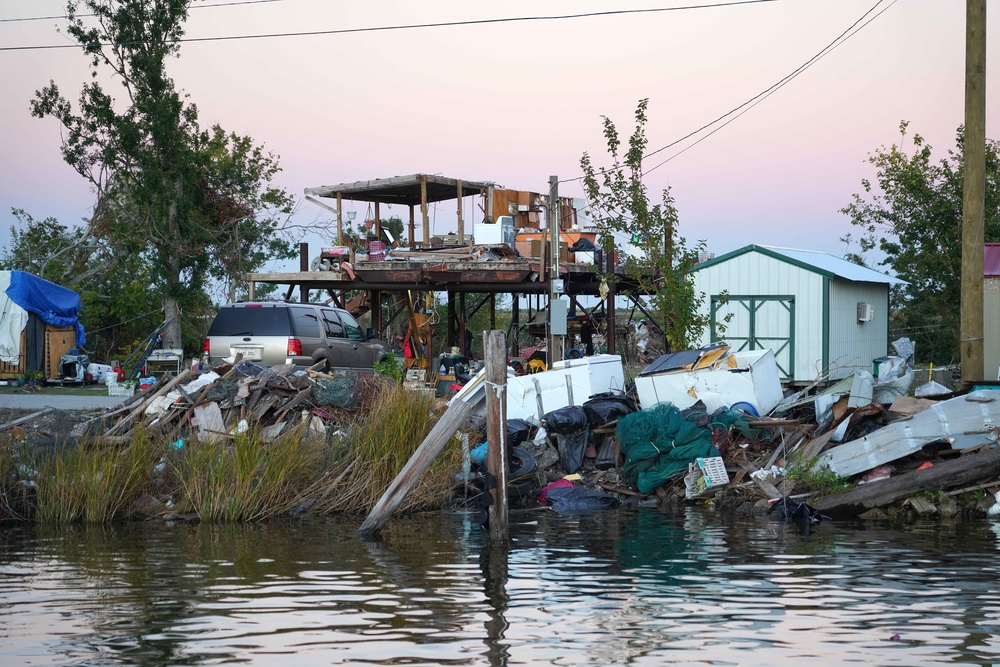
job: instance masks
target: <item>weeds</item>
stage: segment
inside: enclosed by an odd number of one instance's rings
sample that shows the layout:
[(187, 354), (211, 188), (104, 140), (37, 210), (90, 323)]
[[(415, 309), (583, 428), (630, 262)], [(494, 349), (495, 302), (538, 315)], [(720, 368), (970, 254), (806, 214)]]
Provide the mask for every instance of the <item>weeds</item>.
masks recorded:
[[(103, 524), (125, 519), (164, 515), (186, 516), (207, 522), (246, 522), (304, 513), (367, 513), (397, 475), (437, 420), (433, 398), (424, 393), (406, 391), (390, 377), (372, 373), (359, 386), (359, 399), (364, 406), (352, 418), (348, 433), (332, 440), (324, 429), (311, 428), (313, 417), (305, 412), (302, 423), (269, 443), (255, 430), (207, 441), (190, 440), (177, 447), (166, 435), (137, 430), (125, 445), (108, 445), (82, 440), (41, 450), (27, 447), (14, 436), (0, 442), (0, 521), (34, 521), (41, 524)], [(425, 474), (399, 510), (410, 511), (440, 507), (452, 490), (455, 471), (459, 469), (461, 451), (453, 441)]]
[[(434, 399), (426, 394), (410, 392), (394, 384), (383, 383), (374, 401), (379, 409), (366, 411), (352, 427), (347, 443), (346, 456), (321, 492), (317, 509), (323, 512), (363, 513), (371, 509), (423, 440), (437, 419), (433, 413)], [(422, 477), (414, 493), (409, 494), (401, 510), (416, 510), (439, 506), (452, 488), (452, 476), (458, 467), (460, 452), (453, 442)]]
[(795, 481), (803, 487), (803, 491), (813, 492), (820, 497), (842, 493), (854, 487), (848, 478), (839, 476), (827, 467), (816, 468), (817, 457), (804, 462), (797, 460), (790, 461), (786, 469), (786, 478)]
[(191, 443), (172, 457), (172, 469), (182, 492), (176, 507), (179, 512), (193, 512), (203, 521), (257, 521), (289, 513), (308, 500), (310, 481), (321, 475), (328, 456), (325, 438), (310, 431), (304, 424), (272, 442), (265, 442), (258, 432), (251, 430), (228, 439)]
[(37, 473), (37, 499), (34, 518), (41, 523), (65, 524), (77, 522), (92, 523), (108, 523), (128, 516), (132, 507), (146, 489), (152, 467), (160, 452), (146, 432), (137, 432), (128, 446), (118, 450), (92, 446), (87, 443), (57, 447), (34, 463)]

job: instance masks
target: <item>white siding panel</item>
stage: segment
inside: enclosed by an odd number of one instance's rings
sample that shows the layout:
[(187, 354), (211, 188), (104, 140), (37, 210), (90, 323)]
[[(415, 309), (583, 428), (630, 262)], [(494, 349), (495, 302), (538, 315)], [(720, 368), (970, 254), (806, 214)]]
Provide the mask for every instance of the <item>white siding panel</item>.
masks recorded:
[[(706, 295), (700, 312), (708, 315), (710, 306), (710, 297), (726, 291), (733, 296), (793, 296), (795, 300), (795, 366), (792, 379), (799, 381), (813, 380), (822, 372), (823, 346), (823, 276), (783, 261), (755, 252), (748, 252), (694, 273), (696, 290)], [(734, 336), (742, 333), (744, 325), (738, 324), (739, 329), (729, 324)], [(706, 329), (701, 339), (701, 345), (709, 342), (710, 334)]]
[[(872, 359), (887, 355), (888, 347), (888, 285), (871, 283), (857, 283), (836, 279), (831, 286), (830, 309), (830, 350), (829, 354), (831, 377), (837, 379), (850, 374), (854, 368), (873, 369)], [(868, 303), (874, 307), (874, 319), (868, 322), (858, 323), (857, 318), (858, 303)]]

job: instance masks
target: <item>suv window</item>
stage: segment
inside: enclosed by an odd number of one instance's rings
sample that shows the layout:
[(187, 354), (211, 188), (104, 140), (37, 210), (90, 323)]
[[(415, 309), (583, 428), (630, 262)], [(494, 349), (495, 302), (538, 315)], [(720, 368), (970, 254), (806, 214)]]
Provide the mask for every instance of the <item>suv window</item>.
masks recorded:
[(323, 309), (322, 312), (326, 329), (326, 333), (328, 337), (339, 338), (346, 338), (345, 330), (336, 311), (327, 309)]
[(307, 307), (291, 306), (289, 310), (291, 314), (292, 326), (294, 335), (302, 337), (313, 338), (318, 338), (321, 336), (320, 331), (319, 320), (316, 309)]
[(354, 318), (347, 311), (340, 311), (338, 314), (343, 324), (347, 334), (347, 337), (352, 340), (364, 340), (365, 338), (362, 328)]
[(266, 307), (256, 308), (233, 307), (220, 309), (208, 332), (208, 336), (289, 336), (289, 325), (287, 313), (285, 308)]

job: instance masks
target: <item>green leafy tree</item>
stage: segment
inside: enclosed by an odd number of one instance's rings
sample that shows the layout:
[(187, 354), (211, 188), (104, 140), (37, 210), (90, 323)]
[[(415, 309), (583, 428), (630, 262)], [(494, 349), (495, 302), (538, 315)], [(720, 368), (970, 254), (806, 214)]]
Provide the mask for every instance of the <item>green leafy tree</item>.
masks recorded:
[[(87, 235), (109, 241), (117, 262), (126, 257), (141, 257), (149, 266), (150, 277), (162, 297), (163, 317), (171, 322), (163, 334), (167, 343), (176, 347), (181, 341), (182, 304), (203, 301), (209, 280), (224, 280), (229, 296), (236, 296), (235, 283), (239, 273), (252, 270), (269, 258), (292, 258), (293, 248), (275, 235), (292, 209), (290, 196), (269, 182), (278, 170), (277, 158), (245, 138), (214, 127), (210, 130), (199, 128), (197, 108), (186, 100), (167, 73), (167, 61), (177, 55), (190, 0), (87, 0), (68, 2), (68, 33), (90, 59), (92, 79), (82, 86), (76, 112), (53, 81), (37, 92), (31, 106), (33, 116), (55, 118), (63, 126), (62, 153), (66, 162), (91, 183), (97, 198)], [(118, 98), (103, 89), (108, 77), (119, 85)]]
[[(876, 248), (886, 256), (879, 264), (890, 269), (908, 284), (892, 288), (891, 296), (891, 327), (896, 334), (907, 336), (917, 342), (916, 351), (920, 360), (943, 364), (958, 360), (962, 253), (961, 237), (964, 173), (964, 128), (958, 128), (955, 149), (949, 150), (944, 158), (935, 161), (932, 148), (919, 134), (913, 134), (908, 147), (908, 122), (900, 122), (901, 139), (898, 146), (881, 147), (867, 158), (877, 173), (874, 180), (862, 179), (863, 193), (853, 195), (852, 202), (841, 210), (862, 233), (859, 243), (861, 255)], [(986, 141), (986, 196), (984, 236), (986, 241), (1000, 241), (1000, 143)]]
[[(639, 292), (650, 294), (646, 298), (657, 321), (652, 324), (662, 332), (666, 352), (689, 348), (707, 325), (707, 317), (698, 314), (701, 297), (696, 291), (690, 271), (698, 260), (698, 252), (705, 249), (704, 242), (697, 243), (694, 248), (688, 248), (685, 239), (678, 234), (679, 216), (669, 188), (662, 192), (660, 203), (652, 203), (643, 180), (642, 158), (648, 144), (645, 134), (648, 99), (642, 99), (635, 110), (635, 128), (628, 140), (627, 150), (621, 155), (622, 144), (616, 126), (609, 118), (603, 117), (604, 135), (612, 162), (611, 167), (595, 168), (588, 153), (584, 153), (581, 159), (586, 196), (599, 230), (599, 242), (605, 252), (614, 252), (625, 259), (623, 270), (627, 278), (637, 286)], [(627, 255), (628, 238), (643, 251), (641, 257)]]

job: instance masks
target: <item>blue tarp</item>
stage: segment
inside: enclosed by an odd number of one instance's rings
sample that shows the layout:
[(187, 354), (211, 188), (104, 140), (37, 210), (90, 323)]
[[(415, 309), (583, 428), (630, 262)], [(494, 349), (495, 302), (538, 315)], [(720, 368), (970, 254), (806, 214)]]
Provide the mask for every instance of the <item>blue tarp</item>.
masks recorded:
[(37, 314), (45, 323), (61, 327), (75, 327), (77, 347), (82, 347), (87, 342), (83, 326), (79, 321), (79, 314), (81, 307), (81, 300), (78, 293), (28, 273), (16, 270), (11, 272), (10, 285), (6, 290), (7, 296), (15, 303), (27, 311)]

